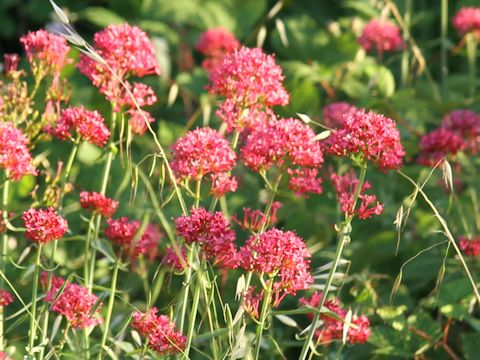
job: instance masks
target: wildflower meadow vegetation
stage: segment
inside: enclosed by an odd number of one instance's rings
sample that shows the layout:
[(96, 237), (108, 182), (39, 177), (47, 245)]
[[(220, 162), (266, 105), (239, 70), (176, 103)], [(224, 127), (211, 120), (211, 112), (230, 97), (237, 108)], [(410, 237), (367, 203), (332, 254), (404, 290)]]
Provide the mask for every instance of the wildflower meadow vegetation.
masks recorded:
[[(11, 0), (0, 5), (2, 64), (0, 78), (0, 172), (1, 178), (0, 359), (454, 359), (478, 359), (480, 352), (480, 201), (479, 197), (480, 99), (477, 64), (480, 35), (480, 3), (473, 1), (360, 0), (348, 1), (187, 0), (65, 1), (29, 0), (23, 8)], [(22, 21), (11, 22), (17, 12)]]

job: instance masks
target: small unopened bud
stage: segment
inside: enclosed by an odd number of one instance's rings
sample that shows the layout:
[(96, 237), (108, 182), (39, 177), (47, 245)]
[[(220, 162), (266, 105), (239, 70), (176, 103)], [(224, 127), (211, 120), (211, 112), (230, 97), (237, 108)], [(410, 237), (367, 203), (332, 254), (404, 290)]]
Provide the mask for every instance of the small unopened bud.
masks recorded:
[(10, 76), (12, 73), (17, 71), (18, 66), (20, 58), (18, 54), (4, 54), (4, 64), (5, 72), (6, 76)]

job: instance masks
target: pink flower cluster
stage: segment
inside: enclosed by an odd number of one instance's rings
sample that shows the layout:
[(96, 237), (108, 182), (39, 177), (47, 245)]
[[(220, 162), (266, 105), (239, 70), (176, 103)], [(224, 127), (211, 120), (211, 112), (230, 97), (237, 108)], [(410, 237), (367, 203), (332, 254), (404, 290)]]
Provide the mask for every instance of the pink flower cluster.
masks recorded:
[[(127, 79), (131, 76), (141, 77), (152, 74), (160, 75), (160, 69), (155, 56), (155, 48), (145, 32), (136, 26), (124, 25), (112, 25), (94, 35), (94, 49), (105, 61), (108, 66), (103, 63), (97, 61), (86, 55), (82, 55), (78, 66), (81, 72), (85, 74), (106, 98), (115, 105), (115, 111), (119, 111), (124, 107), (130, 108), (128, 112), (131, 116), (130, 122), (133, 132), (140, 135), (144, 133), (147, 127), (142, 114), (146, 115), (147, 121), (152, 122), (152, 117), (144, 111), (138, 112), (135, 102), (141, 107), (154, 104), (157, 100), (154, 90), (147, 85), (135, 81), (132, 85)], [(135, 100), (133, 101), (127, 89), (131, 92)], [(126, 88), (122, 86), (120, 80), (124, 82)], [(144, 125), (139, 125), (139, 121), (143, 121)], [(115, 76), (111, 73), (110, 69), (114, 72)]]
[(480, 145), (480, 115), (470, 110), (455, 110), (445, 116), (440, 127), (423, 136), (420, 141), (420, 153), (417, 159), (417, 163), (427, 166), (434, 166), (442, 162), (442, 159), (450, 155), (454, 155), (461, 151), (466, 151), (472, 154), (477, 153)]
[(261, 49), (243, 47), (225, 56), (222, 63), (210, 73), (210, 92), (224, 96), (226, 99), (217, 111), (217, 116), (228, 125), (229, 132), (234, 129), (241, 131), (245, 128), (251, 128), (262, 121), (271, 119), (274, 115), (269, 108), (278, 105), (287, 105), (290, 97), (282, 84), (284, 78), (281, 67), (276, 64), (273, 56), (265, 54)]
[(183, 216), (176, 218), (175, 223), (178, 235), (184, 238), (186, 244), (190, 244), (197, 241), (201, 246), (206, 258), (220, 267), (233, 269), (238, 266), (237, 257), (237, 250), (235, 244), (235, 240), (236, 236), (222, 212), (216, 212), (212, 213), (202, 208), (197, 209), (191, 208), (191, 216)]
[(315, 134), (312, 129), (299, 120), (290, 118), (288, 119), (281, 119), (268, 125), (261, 126), (251, 132), (248, 136), (245, 143), (241, 150), (245, 164), (254, 171), (266, 171), (273, 166), (280, 167), (286, 166), (291, 177), (289, 187), (298, 194), (307, 192), (318, 193), (322, 192), (321, 183), (321, 179), (317, 177), (318, 173), (317, 169), (323, 162), (323, 156), (320, 144), (315, 140)]
[(403, 48), (405, 44), (401, 36), (399, 28), (395, 25), (389, 22), (377, 19), (371, 19), (364, 28), (361, 35), (358, 39), (358, 44), (368, 52), (376, 50), (378, 54), (382, 54), (386, 52), (391, 52)]
[(60, 239), (68, 229), (68, 225), (67, 220), (58, 215), (54, 208), (49, 207), (45, 209), (35, 209), (31, 208), (22, 214), (22, 218), (26, 227), (25, 236), (28, 239), (39, 244), (45, 244), (53, 240)]
[(103, 322), (100, 312), (102, 303), (98, 303), (98, 297), (92, 293), (86, 288), (74, 283), (68, 282), (64, 285), (65, 280), (60, 277), (52, 276), (52, 286), (46, 294), (44, 300), (52, 304), (50, 309), (66, 317), (73, 329), (80, 329), (98, 325)]
[(0, 306), (2, 307), (7, 306), (13, 302), (14, 300), (14, 299), (11, 293), (5, 290), (1, 289), (0, 290)]
[(460, 248), (466, 255), (476, 257), (480, 254), (480, 237), (470, 238), (465, 236), (461, 236), (460, 238), (459, 236), (459, 244)]
[(4, 54), (4, 71), (6, 76), (8, 77), (15, 73), (17, 71), (18, 65), (20, 61), (20, 57), (18, 54), (12, 53), (14, 54)]
[(242, 229), (247, 230), (253, 232), (258, 232), (264, 227), (275, 225), (277, 222), (277, 210), (283, 205), (279, 202), (273, 202), (271, 209), (268, 215), (264, 213), (260, 210), (254, 210), (250, 208), (243, 208), (243, 217), (241, 221), (236, 217), (232, 215), (232, 220), (236, 222)]
[(88, 111), (82, 106), (77, 107), (70, 107), (62, 110), (61, 116), (58, 122), (53, 126), (49, 126), (46, 130), (53, 135), (63, 140), (67, 140), (72, 138), (72, 131), (76, 131), (79, 136), (90, 143), (103, 147), (107, 142), (110, 136), (110, 132), (105, 123), (105, 121), (98, 111)]
[(111, 218), (118, 208), (119, 202), (105, 196), (97, 192), (84, 192), (86, 191), (80, 193), (80, 204), (84, 209), (91, 210), (98, 213), (106, 218)]
[(28, 149), (28, 141), (24, 134), (11, 123), (0, 121), (0, 168), (5, 169), (12, 180), (17, 181), (21, 179), (24, 175), (29, 174), (36, 175), (36, 171), (32, 162), (32, 157)]
[(133, 320), (131, 326), (143, 336), (147, 338), (149, 347), (161, 355), (172, 355), (182, 351), (185, 349), (186, 337), (176, 331), (174, 323), (171, 323), (169, 317), (165, 315), (157, 315), (158, 309), (154, 307), (144, 313), (138, 311), (134, 312), (132, 316)]
[(459, 33), (463, 35), (467, 33), (473, 32), (477, 37), (480, 37), (480, 7), (462, 7), (456, 14), (452, 19), (452, 23), (455, 28)]
[(337, 130), (333, 130), (331, 136), (323, 142), (325, 151), (330, 154), (338, 156), (347, 156), (351, 155), (362, 154), (364, 159), (371, 161), (382, 171), (394, 170), (401, 167), (405, 153), (404, 149), (400, 141), (400, 134), (393, 120), (380, 114), (377, 114), (372, 111), (367, 112), (363, 109), (352, 113), (345, 114), (343, 126)]
[[(320, 318), (323, 322), (322, 327), (315, 333), (321, 344), (326, 344), (335, 340), (341, 340), (343, 337), (344, 321), (331, 317), (326, 314), (322, 314)], [(371, 334), (369, 319), (365, 315), (360, 316), (354, 315), (353, 314), (350, 327), (348, 328), (347, 341), (351, 344), (361, 344), (366, 342)], [(336, 299), (334, 300), (327, 300), (324, 306), (329, 310), (340, 318), (345, 319), (347, 312), (341, 308), (339, 301)], [(319, 307), (323, 294), (317, 291), (309, 298), (301, 298), (299, 302), (302, 305), (315, 308)], [(309, 316), (313, 319), (313, 314)]]
[(68, 62), (67, 56), (70, 49), (65, 39), (61, 36), (53, 34), (42, 29), (35, 32), (30, 32), (19, 39), (24, 46), (25, 50), (33, 72), (36, 75), (42, 72), (42, 75), (51, 74), (57, 75)]
[(178, 253), (171, 247), (170, 246), (165, 249), (165, 253), (163, 259), (164, 264), (176, 270), (183, 270), (187, 267), (189, 266), (187, 255), (187, 249), (183, 246), (180, 251), (181, 258), (180, 258)]
[(323, 112), (323, 119), (326, 125), (331, 128), (338, 128), (343, 126), (344, 122), (344, 117), (346, 114), (350, 114), (360, 110), (356, 107), (346, 102), (336, 102), (328, 105), (324, 107)]
[(358, 196), (357, 204), (354, 204), (355, 196), (359, 183), (359, 181), (353, 171), (343, 176), (334, 173), (331, 178), (337, 193), (338, 200), (341, 206), (341, 210), (345, 213), (346, 217), (354, 216), (358, 216), (358, 218), (363, 219), (369, 218), (374, 215), (379, 215), (383, 212), (384, 206), (378, 202), (375, 195), (369, 195), (365, 194), (365, 191), (371, 188), (371, 184), (367, 181), (364, 182), (361, 190)]
[(233, 34), (221, 27), (219, 28), (209, 29), (201, 34), (195, 46), (196, 50), (203, 54), (206, 58), (202, 61), (202, 67), (208, 72), (210, 72), (218, 67), (222, 62), (225, 55), (230, 53), (239, 48), (240, 44)]
[[(141, 225), (140, 221), (134, 220), (130, 220), (126, 217), (122, 217), (117, 219), (111, 219), (107, 220), (107, 226), (105, 230), (105, 236), (113, 243), (119, 246), (125, 252), (129, 254), (134, 258), (138, 257), (140, 254), (148, 256), (148, 258), (152, 260), (158, 254), (158, 244), (162, 236), (162, 235), (158, 227), (152, 224), (148, 224), (145, 230), (141, 235), (137, 233)], [(134, 239), (137, 234), (138, 239)]]
[[(308, 250), (303, 240), (291, 231), (284, 231), (274, 228), (257, 235), (252, 235), (246, 242), (244, 246), (240, 248), (239, 252), (240, 266), (248, 271), (252, 271), (274, 277), (274, 281), (273, 288), (276, 293), (277, 297), (276, 303), (278, 304), (283, 296), (287, 294), (295, 295), (297, 291), (307, 289), (313, 281), (313, 279), (309, 272), (311, 255)], [(280, 292), (284, 292), (282, 296)]]
[(176, 177), (180, 180), (188, 179), (198, 180), (202, 179), (205, 175), (210, 175), (212, 183), (212, 192), (214, 196), (219, 197), (228, 191), (235, 191), (237, 187), (237, 180), (229, 174), (236, 162), (236, 156), (227, 140), (215, 130), (207, 127), (201, 128), (188, 132), (186, 136), (177, 140), (172, 147), (173, 157), (171, 165)]

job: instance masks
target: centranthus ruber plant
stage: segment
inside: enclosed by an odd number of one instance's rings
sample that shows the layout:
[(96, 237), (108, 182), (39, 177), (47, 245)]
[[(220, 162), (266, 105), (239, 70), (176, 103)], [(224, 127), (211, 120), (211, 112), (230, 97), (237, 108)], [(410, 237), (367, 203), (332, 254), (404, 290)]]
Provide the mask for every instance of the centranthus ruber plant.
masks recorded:
[[(467, 102), (456, 96), (447, 100), (425, 124), (413, 122), (417, 105), (427, 117), (421, 95), (407, 109), (399, 105), (412, 89), (396, 92), (394, 66), (397, 50), (402, 52), (402, 80), (417, 81), (426, 59), (409, 32), (411, 3), (407, 0), (405, 17), (391, 0), (372, 19), (356, 18), (331, 21), (320, 37), (303, 37), (303, 31), (315, 29), (315, 21), (299, 23), (294, 11), (282, 21), (282, 14), (299, 5), (280, 2), (253, 22), (251, 31), (233, 23), (233, 14), (209, 29), (205, 12), (223, 8), (223, 2), (206, 2), (205, 10), (198, 8), (200, 22), (184, 23), (173, 6), (150, 11), (149, 1), (142, 5), (137, 25), (123, 21), (121, 16), (104, 16), (101, 29), (81, 37), (61, 7), (51, 1), (58, 23), (21, 36), (19, 44), (24, 54), (5, 53), (0, 81), (1, 262), (0, 267), (0, 359), (221, 359), (406, 358), (471, 358), (478, 339), (478, 257), (480, 253), (480, 220), (475, 178), (480, 142), (480, 116), (474, 107), (476, 83), (469, 84)], [(477, 8), (463, 8), (452, 20), (467, 47), (471, 75), (476, 70), (474, 56), (480, 27)], [(324, 42), (330, 44), (324, 55), (337, 52), (345, 58), (334, 66), (313, 51)], [(416, 77), (405, 77), (405, 64), (417, 70)], [(167, 11), (168, 23), (157, 22), (156, 15)], [(98, 7), (90, 7), (71, 19), (94, 13)], [(425, 86), (436, 88), (430, 71)], [(309, 52), (297, 51), (303, 43), (309, 43)]]

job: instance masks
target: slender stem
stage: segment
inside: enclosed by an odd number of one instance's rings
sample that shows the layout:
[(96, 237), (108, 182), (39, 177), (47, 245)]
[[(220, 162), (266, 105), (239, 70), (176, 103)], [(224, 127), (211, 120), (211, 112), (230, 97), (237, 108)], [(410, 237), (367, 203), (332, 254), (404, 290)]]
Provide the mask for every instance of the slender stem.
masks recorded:
[(263, 300), (261, 312), (260, 317), (260, 321), (256, 329), (256, 336), (255, 355), (254, 359), (257, 360), (259, 357), (262, 336), (270, 306), (271, 300), (271, 296), (273, 284), (273, 277), (270, 277), (268, 286), (265, 293)]
[(64, 331), (64, 335), (63, 335), (62, 339), (59, 344), (59, 348), (58, 351), (61, 357), (63, 349), (66, 342), (68, 333), (70, 329), (70, 322), (67, 322), (67, 324)]
[(110, 295), (108, 305), (107, 312), (105, 320), (104, 329), (102, 337), (101, 344), (97, 359), (101, 360), (104, 347), (105, 347), (109, 332), (109, 328), (114, 306), (116, 289), (119, 269), (122, 254), (120, 254), (115, 263), (112, 278), (110, 290)]
[[(202, 286), (203, 291), (205, 300), (205, 303), (208, 321), (209, 323), (210, 331), (213, 333), (215, 329), (215, 325), (213, 319), (212, 312), (210, 308), (209, 298), (206, 286)], [(211, 341), (213, 359), (219, 359), (217, 342), (215, 336), (212, 336)]]
[(188, 359), (194, 332), (196, 319), (198, 308), (199, 303), (201, 286), (202, 286), (200, 276), (197, 276), (197, 280), (194, 292), (192, 307), (190, 312), (189, 325), (187, 334), (187, 338), (185, 350), (183, 354), (184, 358)]
[(470, 87), (470, 91), (469, 93), (470, 97), (474, 97), (476, 92), (476, 68), (477, 46), (477, 40), (474, 33), (470, 33), (466, 35), (466, 39), (467, 53), (469, 69)]
[(73, 165), (79, 146), (79, 139), (77, 139), (74, 144), (69, 155), (65, 169), (65, 170), (61, 178), (61, 182), (60, 187), (61, 185), (60, 194), (58, 205), (59, 211), (61, 211), (63, 207), (63, 201), (65, 194), (66, 189), (65, 188), (67, 183), (68, 183)]
[[(305, 340), (302, 349), (299, 359), (301, 360), (305, 360), (308, 353), (310, 342), (312, 341), (322, 309), (329, 293), (331, 285), (343, 252), (344, 246), (350, 241), (351, 223), (353, 219), (353, 215), (349, 215), (340, 226), (338, 233), (338, 241), (333, 263), (329, 271), (327, 279), (319, 306), (316, 308), (320, 310), (315, 313), (311, 326), (311, 327)], [(365, 178), (367, 167), (367, 163), (363, 162), (356, 191), (354, 197), (354, 204), (351, 211), (354, 212)]]
[(448, 30), (448, 0), (441, 0), (441, 80), (442, 96), (444, 100), (447, 95), (447, 79), (448, 73), (447, 52)]
[[(402, 53), (401, 70), (401, 74), (402, 86), (404, 87), (408, 85), (410, 80), (410, 49), (406, 46)], [(410, 27), (412, 8), (412, 0), (406, 0), (405, 4), (404, 25), (403, 30), (403, 34), (404, 42), (408, 43), (410, 36)]]
[[(7, 229), (6, 225), (8, 221), (8, 207), (9, 185), (9, 181), (6, 175), (5, 180), (3, 187), (2, 196), (2, 217), (4, 229), (1, 238), (1, 250), (0, 269), (4, 275), (5, 274), (7, 257), (8, 253), (8, 238)], [(0, 351), (4, 351), (4, 319), (3, 312), (4, 308), (2, 305), (0, 308)], [(4, 285), (4, 281), (3, 276), (0, 283), (0, 289), (3, 289)]]
[(37, 327), (36, 312), (37, 305), (38, 283), (39, 277), (41, 256), (43, 245), (39, 244), (38, 246), (33, 280), (32, 294), (31, 317), (30, 321), (29, 338), (28, 355), (33, 356), (34, 343), (35, 341)]

